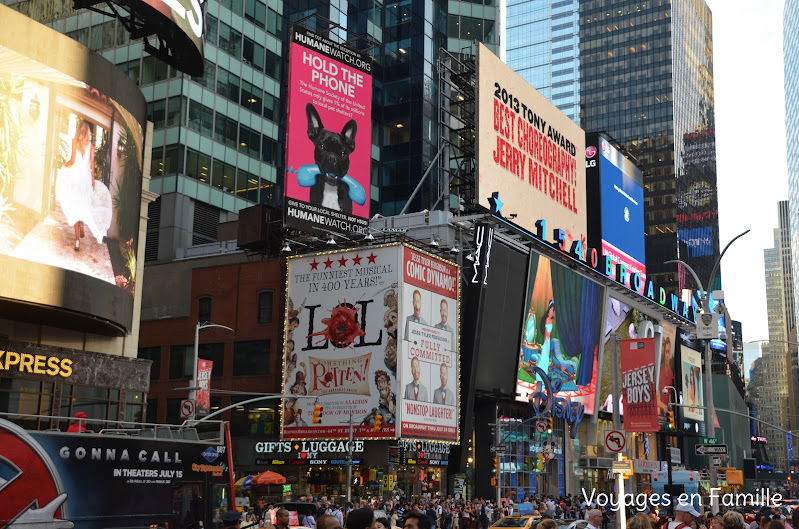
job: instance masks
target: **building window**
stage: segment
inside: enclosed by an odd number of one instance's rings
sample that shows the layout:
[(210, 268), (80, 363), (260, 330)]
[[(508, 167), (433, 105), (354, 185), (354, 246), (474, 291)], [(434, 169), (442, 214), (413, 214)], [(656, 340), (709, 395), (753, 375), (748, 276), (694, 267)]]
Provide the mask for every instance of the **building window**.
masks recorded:
[(200, 359), (213, 361), (211, 378), (220, 378), (223, 376), (224, 366), (224, 343), (207, 343), (198, 345), (198, 355)]
[[(239, 125), (239, 143), (238, 150), (243, 153), (257, 159), (261, 148), (261, 134), (252, 129), (243, 125)], [(228, 186), (232, 190), (234, 186)]]
[(212, 299), (211, 297), (206, 296), (198, 298), (198, 322), (207, 322), (211, 321)]
[(169, 380), (192, 379), (193, 349), (193, 345), (178, 345), (170, 347), (169, 374)]
[(258, 292), (258, 324), (270, 324), (273, 320), (272, 316), (273, 310), (273, 292), (270, 291)]
[(266, 376), (270, 374), (269, 358), (270, 348), (270, 340), (256, 340), (254, 341), (247, 341), (235, 342), (234, 349), (234, 353), (233, 376)]
[(144, 395), (142, 392), (128, 391), (125, 393), (127, 394), (125, 410), (125, 421), (132, 422), (143, 422)]
[(261, 28), (265, 28), (266, 12), (266, 5), (258, 0), (245, 0), (245, 18)]
[(184, 399), (183, 397), (179, 398), (171, 398), (167, 399), (167, 403), (166, 424), (181, 424), (183, 421), (181, 417), (181, 406)]
[(150, 423), (157, 423), (158, 401), (157, 399), (148, 398), (147, 403), (145, 417), (145, 422)]
[(59, 415), (53, 412), (54, 383), (50, 382), (43, 382), (13, 378), (0, 378), (0, 410), (11, 413), (18, 413), (22, 416), (13, 416), (7, 418), (27, 429), (46, 429), (51, 427), (50, 420), (31, 417), (37, 415)]
[(155, 347), (149, 347), (139, 348), (138, 353), (138, 358), (146, 359), (153, 361), (150, 370), (150, 381), (156, 381), (160, 379), (161, 346), (157, 346)]

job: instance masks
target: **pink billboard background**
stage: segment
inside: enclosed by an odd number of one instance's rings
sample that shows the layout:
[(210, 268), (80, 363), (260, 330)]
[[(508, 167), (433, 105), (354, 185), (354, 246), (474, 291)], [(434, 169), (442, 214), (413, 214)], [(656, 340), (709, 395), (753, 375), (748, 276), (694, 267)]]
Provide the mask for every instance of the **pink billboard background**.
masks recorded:
[[(363, 205), (352, 202), (352, 215), (368, 219), (370, 204), (371, 116), (372, 82), (371, 74), (345, 62), (341, 62), (295, 41), (290, 44), (289, 69), (288, 137), (286, 145), (286, 197), (308, 203), (310, 199), (310, 188), (299, 185), (296, 172), (299, 168), (316, 163), (314, 157), (314, 145), (308, 134), (309, 125), (306, 110), (307, 103), (312, 103), (318, 113), (325, 130), (339, 134), (350, 120), (354, 120), (358, 128), (354, 137), (355, 149), (349, 156), (350, 164), (347, 174), (362, 186), (366, 198)], [(336, 45), (319, 36), (305, 31), (301, 33), (322, 42)]]

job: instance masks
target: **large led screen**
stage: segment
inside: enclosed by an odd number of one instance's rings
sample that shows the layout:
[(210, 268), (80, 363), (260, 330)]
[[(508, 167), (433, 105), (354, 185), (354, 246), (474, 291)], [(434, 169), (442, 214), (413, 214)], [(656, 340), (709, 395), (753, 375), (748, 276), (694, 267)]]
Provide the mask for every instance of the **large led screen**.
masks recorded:
[(548, 373), (550, 380), (559, 379), (562, 384), (559, 397), (571, 397), (571, 400), (592, 408), (596, 390), (597, 365), (595, 361), (600, 343), (604, 291), (600, 285), (532, 251), (530, 262), (525, 312), (523, 316), (522, 337), (517, 376), (516, 399), (528, 402), (530, 395), (538, 391), (541, 378), (534, 374), (534, 368), (538, 367)]
[[(394, 246), (305, 256), (289, 259), (287, 277), (286, 330), (283, 363), (284, 367), (283, 392), (297, 397), (283, 400), (282, 438), (347, 438), (349, 434), (349, 419), (352, 414), (357, 437), (395, 437), (398, 409), (397, 389), (399, 354), (397, 338), (399, 298), (401, 294), (399, 266), (402, 246)], [(378, 414), (382, 416), (382, 429), (376, 432), (373, 427)], [(321, 407), (320, 414), (315, 413), (317, 405)]]
[[(136, 86), (112, 65), (76, 42), (36, 23), (4, 9), (0, 21), (0, 266), (5, 276), (0, 285), (0, 298), (58, 307), (98, 316), (129, 330), (136, 284), (137, 256), (141, 201), (143, 132), (140, 122), (144, 101)], [(42, 53), (40, 42), (48, 39), (59, 54)]]
[(288, 118), (286, 147), (285, 212), (286, 226), (308, 232), (348, 234), (367, 231), (370, 203), (371, 121), (372, 82), (370, 57), (294, 25), (292, 29), (289, 55)]
[(501, 213), (528, 230), (536, 230), (536, 221), (545, 220), (548, 234), (554, 229), (565, 230), (565, 250), (569, 250), (574, 240), (586, 244), (585, 132), (482, 44), (478, 44), (478, 61), (477, 124), (478, 134), (477, 157), (477, 191), (479, 204), (487, 208), (502, 202)]
[[(610, 256), (614, 265), (623, 264), (628, 272), (625, 284), (630, 288), (630, 277), (638, 272), (642, 279), (640, 293), (643, 293), (645, 281), (645, 262), (643, 192), (643, 178), (641, 170), (600, 135), (592, 134), (586, 139), (586, 167), (589, 193), (592, 198), (588, 205), (590, 223), (588, 228), (589, 246), (601, 247), (603, 255)], [(614, 266), (614, 280), (616, 270)]]

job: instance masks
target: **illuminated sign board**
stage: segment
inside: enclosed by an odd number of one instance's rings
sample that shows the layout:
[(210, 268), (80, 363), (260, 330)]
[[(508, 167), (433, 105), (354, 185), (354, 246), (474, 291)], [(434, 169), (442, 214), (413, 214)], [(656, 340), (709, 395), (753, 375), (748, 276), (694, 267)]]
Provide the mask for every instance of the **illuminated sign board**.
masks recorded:
[(519, 225), (532, 230), (537, 219), (544, 218), (563, 229), (567, 244), (577, 241), (586, 242), (585, 132), (495, 55), (484, 44), (478, 44), (477, 69), (478, 84), (477, 97), (477, 192), (479, 205), (490, 208), (493, 196), (504, 203), (505, 215), (516, 214)]
[(144, 142), (143, 127), (145, 101), (138, 87), (113, 64), (72, 39), (0, 5), (0, 83), (12, 89), (15, 97), (1, 98), (0, 114), (17, 116), (0, 129), (0, 251), (0, 268), (7, 280), (0, 282), (0, 298), (37, 306), (37, 321), (66, 326), (63, 312), (46, 311), (47, 306), (68, 310), (70, 318), (91, 319), (91, 324), (113, 327), (114, 334), (131, 329), (137, 276)]
[(294, 25), (290, 35), (285, 188), (285, 220), (288, 227), (308, 232), (349, 234), (367, 232), (370, 207), (372, 64), (369, 56)]
[(25, 373), (42, 375), (57, 376), (65, 378), (72, 376), (73, 366), (73, 362), (71, 359), (61, 358), (60, 357), (0, 350), (0, 371)]
[(624, 264), (630, 274), (639, 273), (645, 278), (645, 259), (643, 195), (643, 178), (641, 170), (637, 167), (603, 137), (597, 134), (590, 134), (586, 140), (586, 174), (589, 199), (587, 206), (588, 210), (588, 244), (602, 249), (602, 256), (610, 256), (615, 264)]
[[(204, 20), (203, 8), (204, 0), (117, 0), (118, 4), (123, 5), (133, 19), (137, 22), (136, 27), (131, 33), (131, 38), (135, 39), (155, 34), (159, 48), (154, 47), (148, 38), (144, 38), (144, 47), (147, 52), (175, 68), (193, 76), (202, 76), (204, 64), (203, 42)], [(88, 8), (99, 3), (98, 0), (75, 0), (75, 9)], [(127, 31), (121, 26), (120, 31)]]

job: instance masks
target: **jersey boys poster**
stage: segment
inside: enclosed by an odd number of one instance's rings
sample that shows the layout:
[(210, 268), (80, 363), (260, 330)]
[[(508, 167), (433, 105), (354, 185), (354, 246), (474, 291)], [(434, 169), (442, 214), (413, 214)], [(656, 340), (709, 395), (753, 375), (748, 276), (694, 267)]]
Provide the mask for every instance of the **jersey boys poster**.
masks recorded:
[(288, 118), (286, 146), (285, 211), (287, 226), (309, 232), (350, 234), (367, 231), (370, 202), (371, 114), (372, 91), (371, 60), (369, 56), (294, 25), (292, 29), (289, 55)]
[[(309, 398), (283, 399), (282, 434), (284, 438), (348, 438), (349, 420), (352, 415), (355, 430), (358, 437), (395, 437), (397, 398), (397, 316), (399, 289), (399, 265), (401, 245), (380, 247), (298, 257), (289, 260), (284, 361), (284, 393)], [(377, 415), (382, 415), (382, 428), (377, 432), (373, 426)], [(317, 419), (314, 411), (316, 404), (323, 408)]]
[(619, 344), (620, 348), (621, 374), (620, 388), (624, 396), (624, 427), (629, 432), (659, 432), (658, 409), (658, 398), (656, 394), (656, 369), (655, 346), (654, 338), (620, 340)]
[(401, 414), (401, 434), (403, 438), (415, 438), (457, 442), (459, 419), (459, 363), (458, 346), (459, 324), (459, 292), (458, 269), (456, 265), (405, 246), (403, 254), (403, 283), (399, 319), (401, 323), (402, 351), (400, 366)]

